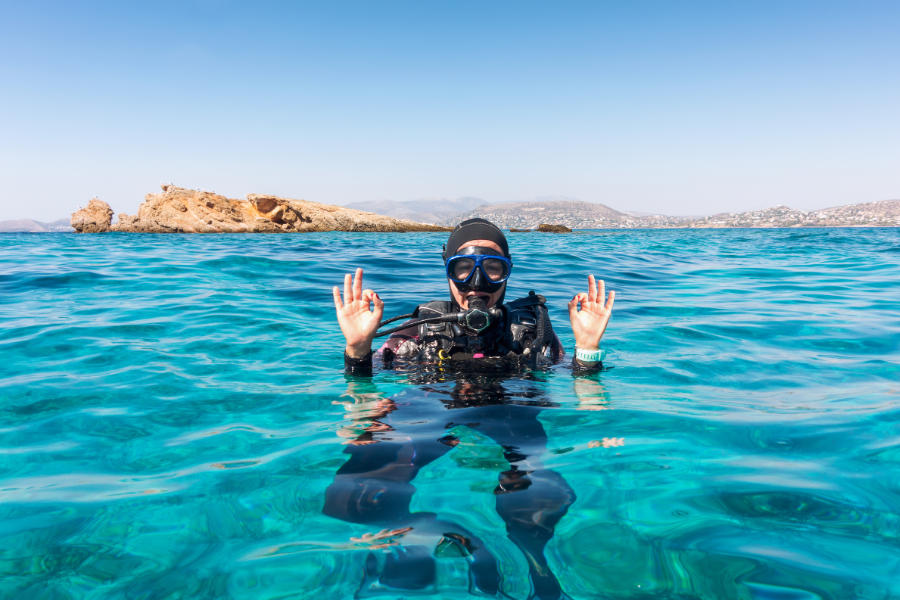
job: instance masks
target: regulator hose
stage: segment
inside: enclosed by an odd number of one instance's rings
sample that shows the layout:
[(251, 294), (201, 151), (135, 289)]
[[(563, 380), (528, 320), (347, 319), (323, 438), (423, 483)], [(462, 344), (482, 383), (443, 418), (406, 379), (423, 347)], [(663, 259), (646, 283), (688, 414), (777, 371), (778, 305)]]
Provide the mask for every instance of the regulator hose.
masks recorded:
[[(495, 307), (488, 309), (482, 297), (473, 297), (469, 302), (469, 308), (459, 312), (413, 320), (387, 330), (377, 332), (374, 337), (380, 337), (423, 324), (446, 322), (454, 322), (478, 334), (490, 327), (491, 324), (502, 317), (502, 309)], [(405, 314), (385, 320), (379, 324), (379, 328), (400, 319), (413, 317), (415, 313)]]

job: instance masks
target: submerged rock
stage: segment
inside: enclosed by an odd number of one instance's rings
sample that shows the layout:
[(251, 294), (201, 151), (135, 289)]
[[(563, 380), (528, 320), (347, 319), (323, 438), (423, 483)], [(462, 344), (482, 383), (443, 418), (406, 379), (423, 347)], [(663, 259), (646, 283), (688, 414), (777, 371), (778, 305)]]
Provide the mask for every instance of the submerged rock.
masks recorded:
[[(251, 232), (267, 233), (333, 231), (390, 232), (425, 231), (445, 231), (449, 228), (422, 224), (343, 207), (261, 194), (249, 194), (246, 200), (232, 199), (210, 192), (180, 188), (172, 185), (163, 185), (161, 194), (148, 194), (136, 215), (118, 214), (118, 224), (110, 226), (112, 212), (107, 204), (94, 199), (89, 207), (73, 214), (72, 223), (78, 232), (112, 231), (166, 233), (228, 233)], [(97, 201), (108, 209), (110, 218), (90, 228), (76, 226), (76, 217), (90, 208)], [(81, 223), (87, 217), (79, 217)]]
[(78, 210), (73, 213), (71, 219), (71, 224), (77, 233), (92, 233), (108, 231), (113, 217), (113, 211), (107, 203), (102, 201), (97, 198), (92, 198), (86, 207)]

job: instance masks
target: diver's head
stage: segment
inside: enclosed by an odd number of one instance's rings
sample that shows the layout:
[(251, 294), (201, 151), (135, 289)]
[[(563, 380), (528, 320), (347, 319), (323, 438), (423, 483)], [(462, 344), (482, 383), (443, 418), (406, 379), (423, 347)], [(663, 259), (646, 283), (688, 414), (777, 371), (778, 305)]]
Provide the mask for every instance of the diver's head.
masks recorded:
[(462, 309), (469, 309), (469, 300), (475, 297), (480, 297), (488, 309), (502, 303), (506, 288), (506, 282), (512, 268), (507, 241), (501, 230), (487, 220), (476, 218), (461, 222), (453, 231), (444, 247), (443, 255), (451, 296), (455, 305)]

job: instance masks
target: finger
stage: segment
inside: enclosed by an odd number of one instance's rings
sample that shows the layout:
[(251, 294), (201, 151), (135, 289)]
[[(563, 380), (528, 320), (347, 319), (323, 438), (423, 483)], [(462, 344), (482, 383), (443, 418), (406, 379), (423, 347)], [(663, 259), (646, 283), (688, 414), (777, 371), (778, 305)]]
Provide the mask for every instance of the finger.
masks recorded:
[(349, 304), (353, 301), (352, 288), (352, 282), (350, 274), (345, 274), (344, 281), (344, 301), (345, 305)]
[(363, 272), (362, 268), (357, 268), (355, 273), (353, 290), (355, 299), (362, 299), (362, 288)]
[(605, 281), (601, 279), (597, 281), (598, 287), (597, 295), (596, 300), (599, 303), (603, 303), (605, 298)]
[(588, 295), (583, 292), (578, 292), (575, 296), (571, 302), (571, 304), (575, 307), (577, 312), (580, 304), (580, 308), (582, 311), (585, 307), (585, 305), (588, 301)]
[(369, 304), (374, 301), (375, 293), (372, 289), (367, 289), (362, 291), (360, 298), (367, 303), (367, 309)]
[(384, 310), (384, 303), (377, 294), (373, 292), (374, 298), (374, 315), (380, 323), (382, 318)]
[(576, 294), (568, 304), (569, 315), (570, 317), (570, 321), (572, 321), (576, 318), (578, 311), (578, 294)]
[(338, 312), (343, 308), (343, 303), (341, 299), (341, 295), (338, 286), (333, 286), (333, 295), (335, 307)]
[(596, 281), (593, 275), (591, 273), (588, 277), (588, 297), (589, 301), (595, 302), (597, 298)]
[(606, 303), (605, 307), (607, 311), (611, 311), (614, 303), (615, 297), (615, 292), (614, 290), (609, 292), (609, 296)]

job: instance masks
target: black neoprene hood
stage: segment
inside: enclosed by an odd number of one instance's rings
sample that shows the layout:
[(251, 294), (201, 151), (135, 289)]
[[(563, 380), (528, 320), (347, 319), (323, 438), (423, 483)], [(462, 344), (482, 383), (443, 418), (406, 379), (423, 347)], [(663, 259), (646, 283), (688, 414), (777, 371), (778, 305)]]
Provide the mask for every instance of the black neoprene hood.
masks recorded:
[(507, 240), (502, 232), (496, 225), (482, 218), (473, 218), (462, 222), (452, 231), (444, 247), (443, 256), (444, 261), (456, 254), (460, 246), (472, 240), (487, 240), (492, 241), (500, 247), (505, 257), (510, 258)]

